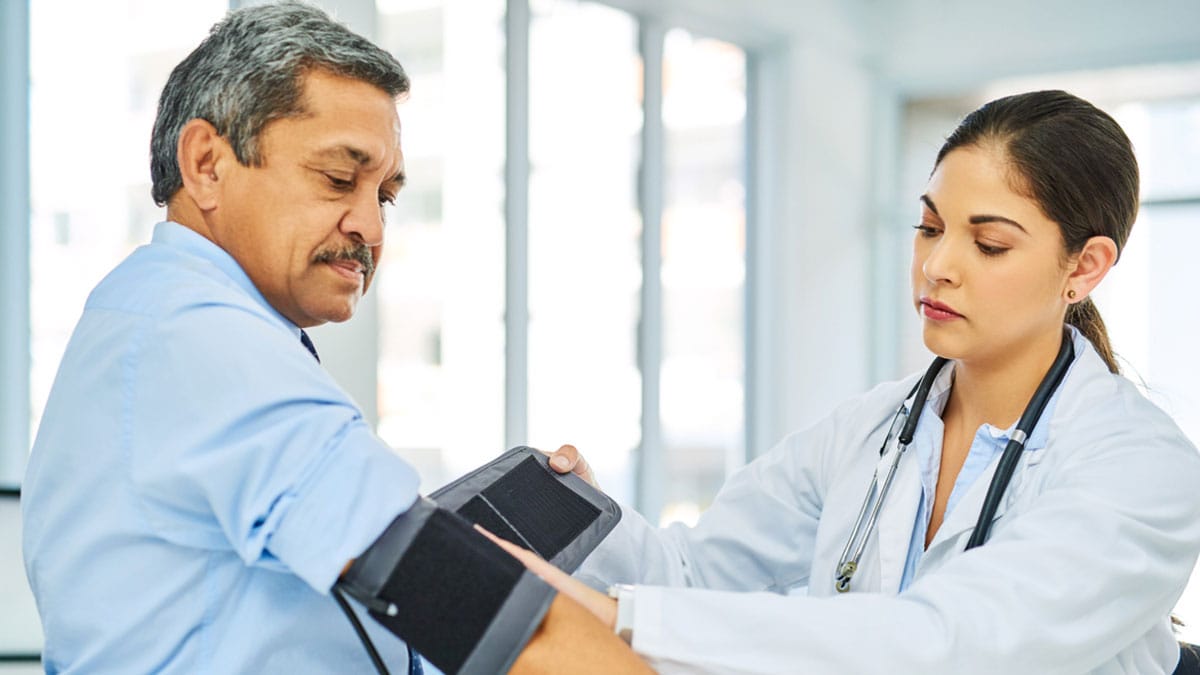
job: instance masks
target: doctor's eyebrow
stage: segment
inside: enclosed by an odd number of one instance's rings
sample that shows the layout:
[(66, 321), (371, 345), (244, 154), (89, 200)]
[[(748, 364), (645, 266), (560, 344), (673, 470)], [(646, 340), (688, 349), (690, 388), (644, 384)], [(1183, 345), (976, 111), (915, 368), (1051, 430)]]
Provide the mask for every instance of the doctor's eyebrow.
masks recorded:
[(986, 214), (983, 215), (974, 215), (969, 218), (969, 222), (974, 225), (996, 222), (1014, 226), (1026, 234), (1029, 232), (1017, 221), (1002, 216)]
[(919, 199), (924, 203), (926, 207), (936, 215), (940, 216), (936, 206), (932, 199), (926, 194), (922, 194)]
[[(1029, 232), (1019, 222), (1003, 216), (988, 214), (982, 214), (980, 215), (973, 215), (968, 218), (968, 222), (973, 225), (977, 225), (989, 223), (1001, 223), (1014, 226), (1026, 234)], [(936, 206), (932, 199), (927, 195), (921, 195), (920, 200), (936, 215), (940, 217)]]

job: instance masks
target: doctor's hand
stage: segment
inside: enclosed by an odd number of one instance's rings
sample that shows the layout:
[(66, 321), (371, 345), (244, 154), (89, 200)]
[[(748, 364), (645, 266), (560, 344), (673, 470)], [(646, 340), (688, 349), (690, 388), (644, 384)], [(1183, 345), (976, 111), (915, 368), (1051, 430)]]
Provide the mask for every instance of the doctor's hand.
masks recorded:
[(553, 453), (542, 452), (550, 457), (549, 464), (552, 469), (561, 474), (573, 472), (595, 488), (600, 489), (594, 473), (587, 461), (577, 449), (572, 445), (567, 444), (562, 446)]
[(533, 573), (561, 593), (573, 599), (594, 615), (611, 631), (615, 628), (617, 613), (617, 601), (589, 587), (530, 551), (497, 537), (478, 525), (474, 527), (523, 564)]

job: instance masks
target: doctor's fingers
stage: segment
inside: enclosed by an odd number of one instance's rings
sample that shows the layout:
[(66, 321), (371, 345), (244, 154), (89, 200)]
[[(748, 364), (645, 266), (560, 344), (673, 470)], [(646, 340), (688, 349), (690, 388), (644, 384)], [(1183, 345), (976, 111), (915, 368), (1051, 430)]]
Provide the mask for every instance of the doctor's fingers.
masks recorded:
[(534, 574), (558, 591), (576, 601), (593, 614), (610, 629), (615, 626), (616, 616), (616, 601), (586, 585), (532, 552), (494, 535), (479, 525), (475, 525), (476, 529), (515, 558)]
[(554, 452), (549, 454), (551, 468), (560, 473), (573, 472), (594, 487), (600, 489), (594, 473), (586, 459), (582, 455), (573, 445), (565, 444)]

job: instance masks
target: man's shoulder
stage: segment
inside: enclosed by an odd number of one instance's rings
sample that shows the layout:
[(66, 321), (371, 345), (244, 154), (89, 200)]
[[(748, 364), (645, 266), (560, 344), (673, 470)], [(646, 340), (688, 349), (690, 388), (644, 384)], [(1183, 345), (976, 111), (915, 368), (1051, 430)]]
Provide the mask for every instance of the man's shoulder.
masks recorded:
[(258, 304), (222, 270), (211, 261), (176, 247), (148, 244), (136, 249), (101, 280), (88, 297), (85, 310), (107, 310), (156, 318), (170, 315), (190, 307), (216, 309), (223, 307), (267, 314)]

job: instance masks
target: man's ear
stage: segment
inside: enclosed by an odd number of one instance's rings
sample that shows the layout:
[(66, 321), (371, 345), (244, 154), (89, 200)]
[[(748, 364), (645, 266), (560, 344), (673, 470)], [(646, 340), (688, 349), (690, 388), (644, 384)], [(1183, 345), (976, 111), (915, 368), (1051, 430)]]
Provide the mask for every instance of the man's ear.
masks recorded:
[(1087, 240), (1080, 252), (1072, 258), (1074, 267), (1067, 277), (1064, 293), (1069, 303), (1079, 302), (1086, 298), (1101, 281), (1116, 262), (1118, 254), (1115, 242), (1107, 236), (1094, 236)]
[(177, 154), (184, 190), (201, 211), (210, 211), (218, 206), (220, 199), (220, 182), (228, 161), (232, 156), (232, 148), (218, 133), (214, 126), (206, 120), (196, 118), (187, 122), (181, 129), (177, 145)]

